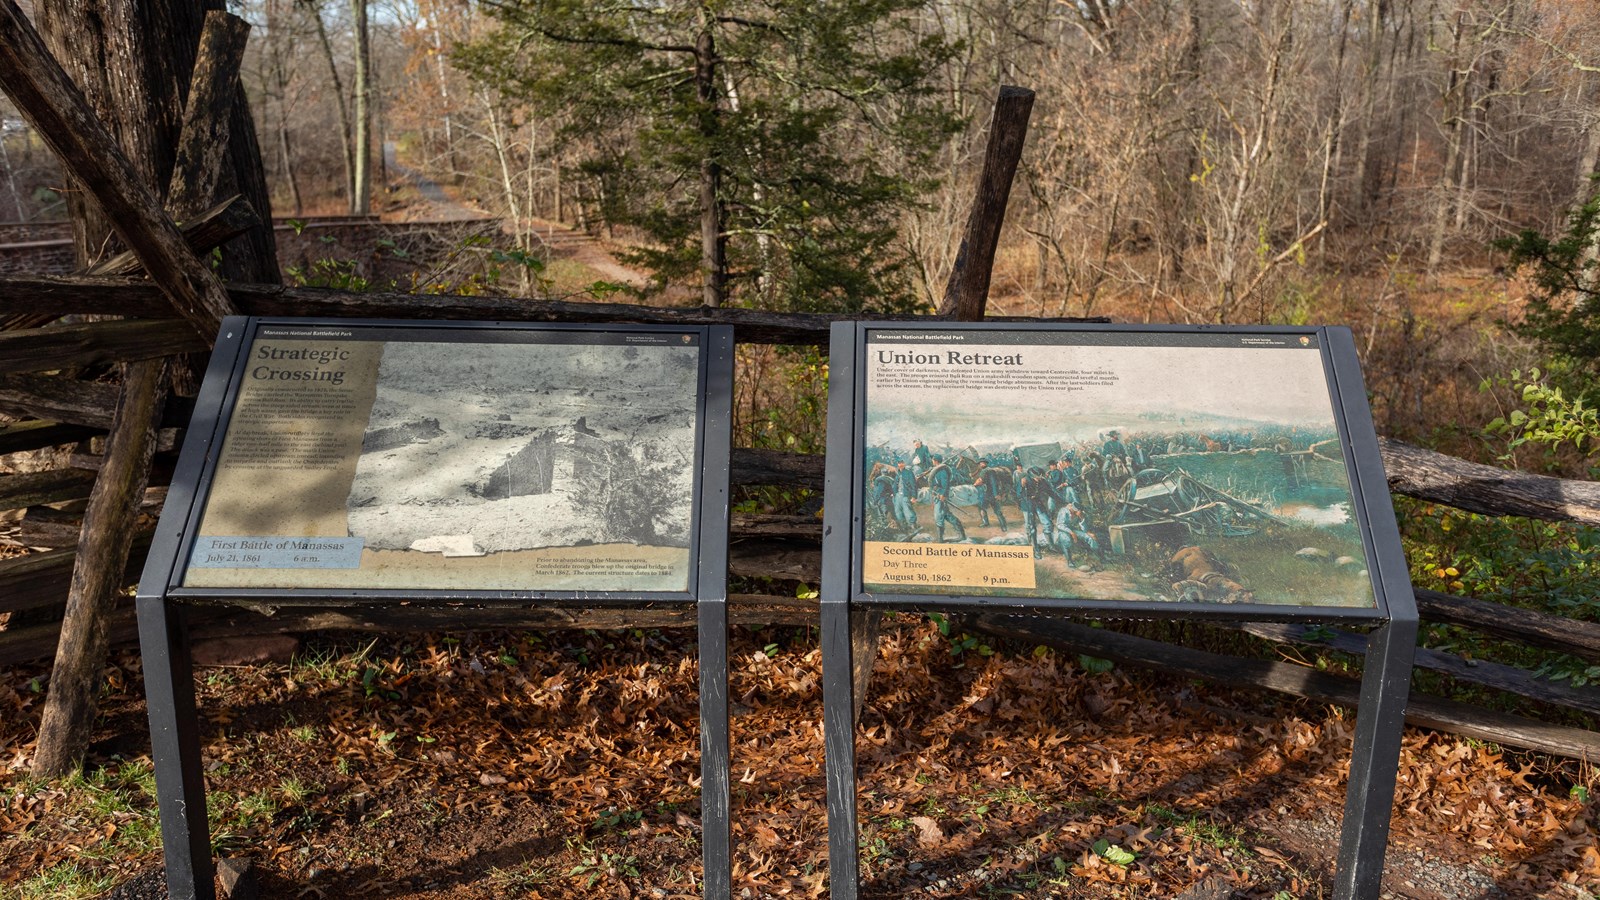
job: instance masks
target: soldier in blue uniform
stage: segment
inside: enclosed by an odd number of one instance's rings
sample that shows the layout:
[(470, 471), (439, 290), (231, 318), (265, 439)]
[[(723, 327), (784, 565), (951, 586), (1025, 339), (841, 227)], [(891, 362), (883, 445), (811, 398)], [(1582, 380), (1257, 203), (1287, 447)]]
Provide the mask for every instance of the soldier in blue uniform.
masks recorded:
[(918, 523), (913, 503), (918, 493), (914, 474), (903, 460), (896, 464), (897, 471), (896, 484), (893, 499), (895, 515), (907, 531), (914, 532)]
[(1043, 555), (1036, 538), (1039, 526), (1043, 527), (1046, 545), (1052, 545), (1052, 521), (1048, 511), (1052, 502), (1060, 504), (1062, 499), (1051, 486), (1047, 476), (1042, 468), (1034, 466), (1024, 473), (1018, 485), (1018, 498), (1024, 521), (1028, 544), (1033, 548), (1035, 559)]
[(876, 476), (869, 485), (867, 507), (869, 524), (875, 522), (887, 530), (895, 521), (891, 505), (891, 501), (895, 490), (896, 476), (885, 472)]
[(1001, 504), (1001, 499), (1005, 482), (1004, 474), (1001, 469), (990, 467), (986, 461), (980, 461), (973, 484), (979, 488), (979, 497), (978, 506), (983, 526), (990, 526), (988, 509), (992, 506), (1002, 531), (1008, 528)]
[(950, 492), (953, 474), (950, 468), (944, 464), (942, 456), (932, 455), (932, 467), (929, 472), (929, 488), (933, 506), (934, 525), (936, 529), (938, 542), (943, 543), (945, 523), (948, 522), (954, 526), (958, 535), (957, 541), (964, 541), (966, 537), (964, 527), (950, 510)]
[(1090, 530), (1083, 513), (1075, 503), (1066, 503), (1060, 509), (1055, 519), (1055, 539), (1059, 548), (1063, 553), (1069, 566), (1073, 564), (1072, 546), (1079, 543), (1095, 554), (1099, 562), (1104, 566), (1105, 560), (1104, 551)]
[(911, 466), (914, 476), (919, 477), (930, 469), (932, 465), (931, 451), (917, 438), (913, 443), (913, 447), (910, 454), (911, 458)]

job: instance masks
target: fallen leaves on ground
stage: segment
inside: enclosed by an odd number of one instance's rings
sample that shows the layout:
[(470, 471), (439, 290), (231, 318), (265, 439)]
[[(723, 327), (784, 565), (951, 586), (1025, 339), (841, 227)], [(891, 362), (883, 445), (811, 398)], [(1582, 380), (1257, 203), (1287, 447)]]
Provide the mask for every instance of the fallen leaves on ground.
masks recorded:
[[(321, 638), (293, 664), (201, 670), (197, 677), (214, 839), (222, 855), (252, 858), (270, 896), (457, 898), (698, 897), (701, 890), (697, 676), (691, 632), (416, 635), (351, 644)], [(858, 741), (863, 896), (1171, 897), (1199, 883), (1230, 885), (1240, 897), (1328, 897), (1353, 733), (1353, 715), (1341, 710), (1124, 670), (1087, 674), (1072, 659), (1023, 647), (985, 657), (959, 654), (922, 618), (901, 616), (887, 623)], [(1410, 851), (1482, 874), (1513, 897), (1573, 897), (1600, 884), (1594, 801), (1568, 791), (1595, 773), (1562, 761), (1510, 754), (1448, 735), (1408, 731), (1398, 780), (1391, 854)], [(735, 897), (819, 897), (826, 893), (827, 832), (822, 764), (820, 655), (808, 630), (736, 634), (731, 653)], [(43, 700), (40, 669), (0, 672), (0, 885), (13, 885), (66, 860), (100, 867), (121, 877), (159, 865), (159, 851), (127, 836), (153, 819), (153, 800), (131, 782), (119, 811), (98, 810), (83, 788), (31, 781), (25, 773)], [(124, 657), (113, 673), (90, 766), (136, 772), (149, 755), (137, 657)]]

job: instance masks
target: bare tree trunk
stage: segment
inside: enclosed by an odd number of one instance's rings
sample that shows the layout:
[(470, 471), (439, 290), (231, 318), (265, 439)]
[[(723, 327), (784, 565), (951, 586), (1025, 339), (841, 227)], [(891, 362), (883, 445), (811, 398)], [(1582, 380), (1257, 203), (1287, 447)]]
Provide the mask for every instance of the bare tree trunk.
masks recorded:
[(1435, 206), (1426, 263), (1427, 272), (1434, 273), (1440, 262), (1461, 163), (1463, 122), (1465, 117), (1471, 72), (1461, 70), (1461, 44), (1464, 26), (1464, 13), (1458, 10), (1452, 31), (1452, 45), (1446, 62), (1449, 68), (1443, 106), (1444, 119), (1442, 130), (1445, 140), (1445, 156), (1435, 200)]
[(267, 56), (278, 107), (276, 134), (278, 150), (282, 160), (284, 179), (288, 188), (295, 216), (303, 214), (303, 203), (291, 147), (288, 124), (288, 101), (289, 77), (284, 58), (286, 50), (283, 44), (284, 23), (278, 0), (267, 0), (266, 8), (268, 45)]
[(713, 29), (714, 21), (710, 10), (702, 9), (702, 28), (696, 40), (694, 77), (699, 105), (699, 130), (706, 143), (700, 165), (701, 261), (703, 284), (703, 304), (709, 307), (721, 307), (727, 298), (727, 275), (726, 238), (723, 232), (723, 212), (720, 196), (721, 166), (716, 157), (716, 144), (719, 127), (716, 76), (716, 49)]
[(439, 10), (436, 2), (429, 16), (429, 27), (433, 44), (433, 51), (434, 68), (440, 93), (442, 112), (447, 170), (450, 174), (452, 182), (456, 183), (460, 170), (457, 159), (454, 139), (453, 114), (449, 85), (445, 63), (445, 55), (439, 19)]
[(0, 135), (0, 166), (4, 166), (7, 187), (16, 211), (17, 221), (26, 222), (28, 218), (27, 212), (17, 188), (14, 167), (11, 160), (4, 135)]
[[(504, 121), (499, 106), (486, 90), (479, 92), (480, 100), (485, 110), (491, 144), (495, 152), (501, 179), (501, 187), (508, 219), (512, 226), (515, 245), (517, 249), (525, 252), (530, 248), (526, 239), (526, 217), (512, 167), (511, 132)], [(527, 266), (518, 266), (519, 284), (524, 297), (532, 292)]]
[[(1354, 0), (1345, 0), (1342, 6), (1339, 30), (1339, 37), (1333, 73), (1333, 107), (1328, 121), (1324, 147), (1323, 164), (1318, 193), (1318, 221), (1327, 221), (1333, 204), (1332, 189), (1332, 180), (1338, 168), (1343, 144), (1343, 132), (1345, 125), (1345, 96), (1344, 73), (1347, 50), (1349, 25), (1352, 17)], [(1326, 238), (1319, 238), (1319, 244)]]
[[(1352, 182), (1356, 191), (1353, 207), (1358, 213), (1367, 211), (1376, 197), (1380, 178), (1378, 156), (1389, 139), (1377, 120), (1379, 93), (1385, 86), (1379, 76), (1383, 63), (1390, 9), (1390, 0), (1368, 0), (1368, 13), (1366, 25), (1367, 57), (1361, 80), (1362, 90), (1360, 117), (1361, 147), (1356, 160), (1356, 168)], [(1391, 67), (1391, 78), (1386, 86), (1393, 89), (1393, 72)]]
[(345, 92), (325, 23), (315, 0), (301, 0), (311, 12), (329, 71), (341, 126), (340, 133), (343, 151), (344, 184), (352, 204), (354, 196), (354, 154), (351, 117), (345, 98)]
[(370, 211), (371, 177), (370, 96), (370, 54), (368, 21), (366, 0), (352, 0), (355, 47), (355, 61), (353, 81), (353, 164), (351, 184), (350, 211), (352, 215), (368, 215)]

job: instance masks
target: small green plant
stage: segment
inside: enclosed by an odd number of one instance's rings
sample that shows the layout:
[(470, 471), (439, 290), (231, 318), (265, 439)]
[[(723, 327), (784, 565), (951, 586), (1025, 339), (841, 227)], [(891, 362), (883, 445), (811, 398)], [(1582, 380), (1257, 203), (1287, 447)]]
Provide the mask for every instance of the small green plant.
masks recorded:
[(359, 273), (356, 260), (325, 257), (313, 261), (307, 266), (287, 266), (286, 273), (296, 287), (326, 288), (351, 292), (366, 292), (375, 288), (370, 280)]
[(492, 867), (488, 873), (488, 880), (498, 896), (505, 896), (516, 893), (531, 892), (551, 879), (548, 869), (535, 867), (528, 861), (515, 866), (507, 868)]
[(630, 830), (639, 824), (643, 817), (642, 811), (634, 810), (620, 810), (614, 807), (601, 811), (597, 818), (592, 830), (603, 831), (626, 831)]
[(101, 895), (115, 886), (115, 878), (110, 874), (95, 871), (74, 862), (54, 866), (16, 884), (14, 888), (16, 900), (87, 900)]
[(1147, 810), (1158, 822), (1171, 827), (1179, 828), (1197, 842), (1211, 846), (1220, 850), (1241, 851), (1247, 848), (1238, 835), (1196, 814), (1184, 813), (1153, 803)]
[(938, 613), (932, 613), (928, 616), (938, 629), (940, 635), (949, 642), (949, 654), (954, 657), (961, 657), (971, 652), (983, 657), (994, 656), (994, 649), (967, 632), (955, 632), (949, 617)]
[(367, 697), (377, 697), (393, 701), (401, 700), (401, 693), (385, 685), (380, 680), (382, 673), (379, 669), (373, 666), (368, 666), (362, 674), (362, 686)]
[(1079, 667), (1091, 674), (1104, 674), (1115, 668), (1115, 663), (1110, 660), (1079, 653), (1077, 660)]
[(580, 843), (584, 858), (568, 872), (569, 877), (574, 876), (584, 878), (584, 889), (592, 889), (602, 878), (613, 877), (639, 878), (638, 857), (625, 855), (619, 852), (599, 851), (586, 844)]
[[(1505, 451), (1499, 458), (1504, 462), (1514, 462), (1516, 450), (1528, 444), (1541, 445), (1553, 451), (1568, 443), (1578, 452), (1593, 451), (1600, 442), (1600, 413), (1581, 396), (1569, 398), (1559, 386), (1552, 386), (1537, 367), (1524, 376), (1520, 370), (1513, 370), (1510, 382), (1524, 407), (1511, 410), (1507, 416), (1493, 418), (1484, 428), (1485, 433), (1505, 439)], [(1494, 384), (1487, 379), (1480, 388), (1487, 391)]]
[(1119, 867), (1126, 867), (1132, 864), (1137, 858), (1136, 854), (1123, 848), (1119, 845), (1111, 843), (1105, 839), (1100, 839), (1093, 844), (1091, 849), (1094, 854)]
[(279, 782), (279, 792), (290, 805), (301, 805), (313, 792), (313, 788), (298, 778), (290, 776)]

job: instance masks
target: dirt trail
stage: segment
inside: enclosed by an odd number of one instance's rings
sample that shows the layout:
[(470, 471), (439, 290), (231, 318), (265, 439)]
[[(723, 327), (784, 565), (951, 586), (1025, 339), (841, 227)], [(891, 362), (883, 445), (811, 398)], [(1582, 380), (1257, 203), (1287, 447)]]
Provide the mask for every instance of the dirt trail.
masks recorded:
[[(552, 258), (572, 261), (593, 270), (600, 279), (639, 288), (645, 287), (651, 281), (646, 274), (619, 262), (603, 243), (592, 236), (563, 224), (536, 217), (525, 217), (519, 221), (523, 231), (533, 236)], [(399, 162), (395, 144), (385, 144), (384, 152), (391, 182), (404, 181), (414, 188), (421, 199), (388, 214), (403, 221), (458, 221), (492, 218), (491, 214), (473, 205), (463, 202), (447, 187), (419, 171)], [(508, 219), (502, 221), (502, 230), (508, 234), (515, 234), (517, 223)]]
[[(548, 220), (530, 217), (522, 220), (524, 228), (537, 237), (553, 258), (570, 260), (595, 271), (602, 279), (641, 288), (649, 284), (648, 276), (619, 262), (603, 244), (591, 235)], [(506, 226), (508, 232), (511, 227), (509, 221)]]

